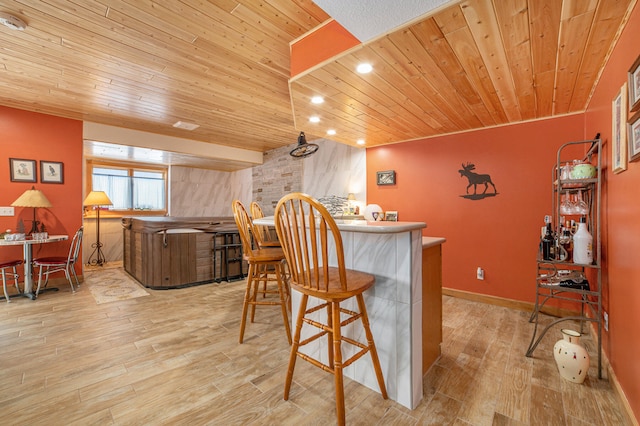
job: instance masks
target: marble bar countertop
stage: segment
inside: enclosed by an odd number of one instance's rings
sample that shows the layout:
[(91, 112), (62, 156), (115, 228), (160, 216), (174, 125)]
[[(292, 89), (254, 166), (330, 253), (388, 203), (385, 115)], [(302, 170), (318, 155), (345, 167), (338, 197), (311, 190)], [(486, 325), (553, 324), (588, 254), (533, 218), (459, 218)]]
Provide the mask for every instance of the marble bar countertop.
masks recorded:
[[(422, 222), (402, 222), (380, 221), (375, 222), (371, 221), (363, 220), (335, 219), (336, 223), (341, 231), (347, 231), (367, 233), (397, 233), (426, 228), (426, 223)], [(253, 223), (262, 226), (274, 226), (274, 216), (270, 216), (254, 220)]]

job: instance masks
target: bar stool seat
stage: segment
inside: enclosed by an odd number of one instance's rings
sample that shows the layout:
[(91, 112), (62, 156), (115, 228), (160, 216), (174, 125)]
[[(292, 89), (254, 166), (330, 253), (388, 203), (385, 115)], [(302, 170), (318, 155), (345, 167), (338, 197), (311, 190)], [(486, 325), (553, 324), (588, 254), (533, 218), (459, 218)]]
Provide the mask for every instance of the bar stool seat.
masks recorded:
[(3, 287), (3, 291), (6, 300), (9, 304), (10, 300), (7, 290), (7, 269), (12, 269), (9, 273), (10, 277), (12, 275), (14, 279), (17, 292), (20, 293), (20, 290), (18, 281), (19, 275), (17, 272), (17, 266), (23, 264), (23, 260), (11, 260), (9, 261), (0, 262), (0, 268), (2, 277)]

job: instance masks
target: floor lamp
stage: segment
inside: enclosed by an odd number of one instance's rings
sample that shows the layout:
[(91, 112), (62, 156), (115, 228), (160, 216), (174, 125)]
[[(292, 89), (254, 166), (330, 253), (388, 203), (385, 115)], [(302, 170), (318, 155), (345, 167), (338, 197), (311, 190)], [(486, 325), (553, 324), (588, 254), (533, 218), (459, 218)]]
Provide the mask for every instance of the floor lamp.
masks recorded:
[[(100, 241), (100, 206), (109, 206), (113, 204), (107, 195), (104, 191), (91, 191), (85, 199), (83, 203), (84, 206), (92, 206), (96, 211), (96, 242), (90, 247), (94, 248), (86, 264), (102, 266), (106, 262), (106, 259), (102, 251), (103, 244)], [(94, 254), (96, 257), (94, 260)]]
[(31, 234), (39, 232), (38, 225), (40, 222), (36, 220), (36, 208), (41, 207), (48, 208), (53, 206), (51, 204), (44, 194), (40, 190), (36, 190), (34, 186), (29, 190), (25, 191), (20, 197), (11, 204), (11, 206), (18, 207), (34, 207), (33, 216), (32, 228), (29, 234)]

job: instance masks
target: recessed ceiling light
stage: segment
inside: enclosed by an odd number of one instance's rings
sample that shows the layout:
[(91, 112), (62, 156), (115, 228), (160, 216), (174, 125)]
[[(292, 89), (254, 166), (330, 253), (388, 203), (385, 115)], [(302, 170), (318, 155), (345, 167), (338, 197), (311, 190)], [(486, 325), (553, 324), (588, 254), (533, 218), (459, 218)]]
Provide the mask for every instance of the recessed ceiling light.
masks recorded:
[(27, 25), (23, 20), (9, 13), (4, 12), (0, 12), (0, 24), (1, 24), (13, 30), (17, 30), (21, 31), (25, 29)]
[(365, 145), (365, 140), (363, 139), (358, 139), (357, 142), (358, 145)]
[(311, 102), (314, 104), (322, 104), (324, 102), (324, 98), (321, 96), (314, 96), (311, 98)]
[(309, 121), (313, 123), (317, 123), (320, 122), (320, 117), (316, 116), (311, 116), (309, 119)]
[(172, 125), (174, 127), (187, 130), (194, 130), (199, 127), (199, 125), (192, 123), (178, 121)]
[(329, 129), (327, 132), (328, 135), (335, 135), (336, 133), (337, 132), (333, 129)]
[(356, 69), (358, 73), (365, 74), (369, 73), (371, 72), (373, 68), (371, 64), (367, 63), (362, 63), (358, 65)]

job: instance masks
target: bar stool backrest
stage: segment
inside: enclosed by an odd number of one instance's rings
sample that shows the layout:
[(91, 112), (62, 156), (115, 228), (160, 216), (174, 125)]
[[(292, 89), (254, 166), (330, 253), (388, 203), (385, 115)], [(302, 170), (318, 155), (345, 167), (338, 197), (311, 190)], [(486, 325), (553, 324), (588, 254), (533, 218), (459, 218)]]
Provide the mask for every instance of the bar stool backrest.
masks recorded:
[(232, 208), (236, 225), (237, 225), (241, 241), (244, 256), (251, 256), (253, 252), (252, 235), (255, 233), (253, 223), (242, 202), (238, 200), (234, 200), (232, 203)]
[[(289, 266), (292, 281), (297, 285), (321, 292), (329, 292), (329, 285), (331, 278), (329, 271), (330, 256), (336, 256), (339, 279), (342, 291), (346, 291), (347, 287), (342, 237), (334, 219), (323, 205), (308, 195), (300, 193), (292, 193), (283, 197), (276, 206), (275, 219), (276, 230)], [(329, 251), (329, 240), (333, 240), (335, 247), (335, 254)]]

